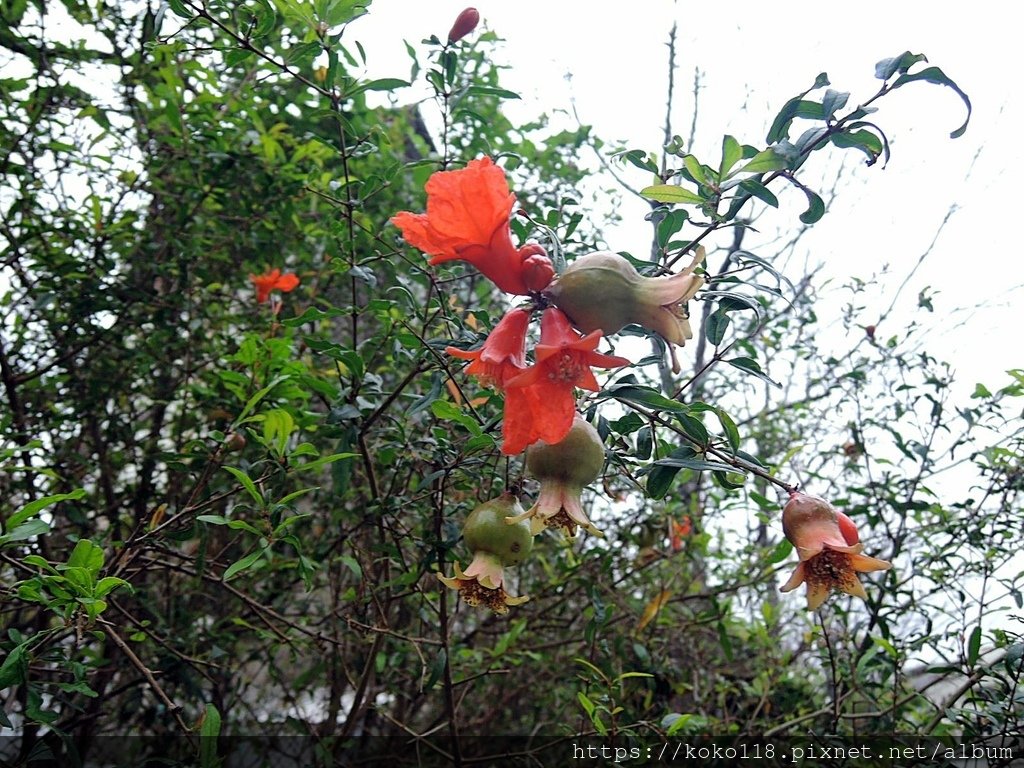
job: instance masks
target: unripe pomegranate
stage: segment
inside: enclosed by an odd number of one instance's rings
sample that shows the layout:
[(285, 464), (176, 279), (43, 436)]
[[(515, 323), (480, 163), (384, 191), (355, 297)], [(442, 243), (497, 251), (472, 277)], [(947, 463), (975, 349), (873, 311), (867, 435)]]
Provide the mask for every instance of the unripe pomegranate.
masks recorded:
[(528, 511), (507, 520), (514, 523), (530, 520), (531, 531), (535, 534), (546, 528), (559, 528), (569, 537), (574, 537), (578, 526), (595, 535), (604, 535), (593, 525), (582, 508), (581, 501), (583, 487), (597, 479), (604, 464), (604, 446), (596, 430), (577, 414), (565, 439), (555, 445), (539, 441), (528, 447), (526, 455), (527, 470), (540, 482), (540, 493), (536, 502)]
[(605, 456), (604, 446), (595, 428), (577, 414), (566, 437), (559, 443), (552, 445), (539, 441), (529, 446), (526, 452), (526, 460), (527, 468), (531, 475), (542, 482), (547, 481), (557, 481), (581, 489), (598, 478), (603, 467)]
[(693, 336), (684, 304), (691, 299), (703, 283), (703, 277), (693, 274), (693, 270), (704, 258), (704, 248), (698, 247), (694, 260), (687, 268), (674, 275), (650, 278), (642, 276), (625, 257), (609, 252), (595, 252), (577, 259), (545, 290), (545, 295), (570, 318), (575, 326), (586, 334), (599, 329), (606, 335), (617, 332), (629, 324), (638, 324), (658, 333), (671, 343), (681, 346)]
[(849, 517), (837, 511), (824, 498), (793, 491), (781, 514), (784, 534), (797, 550), (800, 561), (793, 575), (781, 589), (784, 593), (806, 582), (808, 609), (817, 609), (833, 589), (866, 598), (866, 593), (856, 573), (890, 569), (892, 563), (860, 554), (863, 550), (855, 524)]
[(503, 566), (518, 565), (532, 550), (533, 538), (528, 524), (524, 522), (513, 524), (506, 522), (507, 517), (521, 515), (523, 510), (517, 499), (508, 493), (477, 506), (468, 516), (463, 529), (464, 540), (468, 548), (475, 553), (483, 551), (497, 556)]
[(504, 567), (519, 564), (532, 551), (533, 539), (529, 524), (523, 522), (507, 523), (508, 516), (522, 514), (522, 507), (512, 495), (506, 494), (477, 506), (468, 516), (463, 529), (464, 542), (473, 553), (473, 560), (464, 573), (458, 563), (454, 563), (454, 578), (438, 574), (438, 578), (447, 586), (457, 590), (462, 600), (473, 607), (482, 604), (499, 614), (506, 614), (510, 606), (526, 602), (529, 598), (525, 596), (512, 596), (504, 590)]

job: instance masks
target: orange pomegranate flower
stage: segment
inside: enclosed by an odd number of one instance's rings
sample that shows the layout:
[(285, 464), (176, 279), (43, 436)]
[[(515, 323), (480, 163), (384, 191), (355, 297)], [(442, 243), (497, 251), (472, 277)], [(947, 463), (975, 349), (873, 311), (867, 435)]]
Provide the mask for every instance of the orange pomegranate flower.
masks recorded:
[(250, 279), (256, 289), (257, 303), (263, 303), (269, 300), (271, 291), (278, 290), (285, 292), (289, 292), (299, 285), (299, 277), (293, 273), (282, 273), (280, 269), (274, 269), (260, 275), (250, 275)]
[(677, 552), (683, 548), (684, 539), (690, 536), (693, 530), (692, 521), (689, 515), (683, 515), (680, 521), (674, 519), (670, 520), (670, 542), (672, 551)]
[(402, 211), (390, 219), (401, 230), (406, 242), (431, 256), (429, 263), (433, 265), (454, 260), (468, 261), (506, 293), (525, 295), (547, 286), (538, 287), (535, 279), (528, 282), (523, 265), (524, 259), (537, 254), (536, 245), (517, 250), (512, 243), (509, 222), (515, 196), (510, 192), (504, 172), (488, 157), (470, 161), (464, 169), (434, 173), (426, 183), (427, 201), (425, 215)]
[(447, 346), (446, 351), (455, 357), (473, 361), (465, 368), (466, 372), (477, 377), (483, 385), (503, 389), (507, 381), (520, 373), (526, 368), (525, 347), (525, 337), (530, 318), (530, 311), (522, 309), (516, 309), (507, 313), (488, 336), (483, 346), (479, 350), (467, 351)]
[(849, 517), (833, 508), (829, 502), (820, 497), (794, 492), (784, 508), (782, 516), (783, 528), (786, 537), (797, 550), (800, 560), (794, 573), (780, 591), (790, 591), (803, 583), (807, 583), (807, 605), (809, 610), (817, 610), (833, 589), (866, 599), (866, 594), (857, 574), (890, 569), (892, 563), (861, 554), (863, 548), (855, 525)]
[(507, 455), (517, 454), (534, 442), (541, 439), (550, 444), (560, 443), (570, 431), (575, 414), (575, 387), (598, 392), (599, 385), (591, 370), (592, 366), (610, 368), (630, 364), (628, 359), (595, 352), (603, 334), (598, 330), (584, 336), (575, 331), (564, 313), (553, 307), (544, 311), (541, 323), (541, 340), (535, 351), (536, 364), (506, 382), (506, 399), (503, 429), (504, 443), (501, 451)]

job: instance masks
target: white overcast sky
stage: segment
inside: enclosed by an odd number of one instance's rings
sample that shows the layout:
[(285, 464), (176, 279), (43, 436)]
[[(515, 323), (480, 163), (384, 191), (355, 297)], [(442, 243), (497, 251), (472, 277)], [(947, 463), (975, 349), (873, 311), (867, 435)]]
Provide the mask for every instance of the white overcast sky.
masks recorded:
[[(808, 233), (795, 257), (822, 263), (838, 283), (850, 276), (869, 277), (887, 265), (892, 270), (876, 303), (863, 314), (862, 324), (872, 323), (931, 242), (952, 205), (957, 207), (931, 252), (905, 290), (902, 301), (912, 307), (925, 284), (935, 292), (931, 353), (953, 362), (968, 393), (980, 379), (994, 389), (1008, 382), (1001, 371), (1024, 366), (1024, 345), (1020, 331), (1024, 273), (1016, 229), (1018, 186), (1010, 182), (1023, 165), (1019, 139), (1022, 112), (1017, 77), (1024, 72), (1015, 53), (1020, 42), (1002, 7), (988, 1), (963, 4), (908, 2), (873, 7), (794, 3), (782, 8), (761, 2), (702, 3), (664, 0), (625, 3), (477, 0), (483, 23), (506, 41), (496, 56), (506, 65), (505, 86), (523, 95), (509, 113), (526, 120), (546, 112), (556, 121), (573, 109), (605, 142), (656, 151), (660, 148), (665, 114), (668, 32), (678, 22), (674, 132), (688, 138), (694, 106), (694, 70), (702, 72), (694, 153), (706, 163), (717, 164), (723, 133), (761, 147), (771, 120), (787, 99), (810, 86), (818, 72), (828, 72), (833, 88), (851, 92), (851, 105), (872, 96), (880, 84), (873, 76), (875, 62), (907, 50), (924, 54), (971, 96), (974, 110), (968, 133), (953, 141), (948, 134), (964, 121), (965, 107), (951, 88), (916, 82), (880, 100), (875, 118), (892, 141), (893, 157), (887, 168), (865, 166), (859, 154), (847, 151), (845, 183), (825, 217)], [(365, 45), (372, 77), (408, 75), (404, 40), (416, 45), (432, 33), (442, 38), (465, 3), (446, 0), (424, 3), (375, 0), (368, 16), (352, 24), (345, 37)], [(609, 246), (641, 256), (650, 247), (645, 204), (628, 194), (623, 197), (623, 224), (607, 231)], [(795, 190), (782, 192), (783, 210), (759, 222), (767, 234), (773, 224), (795, 225), (804, 198)], [(651, 183), (642, 171), (622, 170), (636, 187)], [(881, 338), (900, 331), (898, 313), (880, 329)], [(817, 158), (806, 179), (812, 186), (825, 158)], [(601, 215), (601, 201), (593, 200), (595, 215)]]

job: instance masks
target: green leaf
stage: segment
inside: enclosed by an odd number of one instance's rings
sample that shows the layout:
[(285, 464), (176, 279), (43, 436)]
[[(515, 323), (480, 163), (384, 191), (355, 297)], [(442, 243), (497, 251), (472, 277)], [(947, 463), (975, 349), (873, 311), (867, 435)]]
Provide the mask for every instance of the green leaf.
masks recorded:
[(521, 99), (520, 95), (514, 92), (502, 88), (482, 85), (472, 85), (467, 90), (468, 93), (479, 95), (487, 95), (496, 96), (502, 99)]
[(81, 568), (92, 574), (96, 574), (102, 569), (104, 561), (103, 549), (87, 539), (82, 539), (77, 542), (64, 568)]
[(447, 663), (447, 652), (445, 648), (440, 648), (431, 665), (428, 678), (423, 687), (422, 692), (429, 692), (441, 678)]
[(265, 506), (265, 501), (257, 489), (253, 481), (243, 472), (239, 469), (224, 465), (223, 469), (234, 476), (249, 494), (257, 505), (261, 508)]
[(351, 97), (366, 91), (392, 91), (401, 88), (407, 87), (411, 84), (404, 80), (397, 78), (383, 78), (359, 83), (353, 88), (346, 92), (346, 96)]
[(663, 203), (700, 204), (704, 204), (706, 200), (699, 195), (676, 185), (660, 184), (658, 185), (648, 186), (641, 190), (640, 194), (645, 197)]
[(982, 635), (982, 631), (980, 626), (976, 626), (973, 630), (968, 641), (967, 650), (967, 663), (970, 668), (976, 665), (980, 655), (980, 650)]
[(602, 394), (606, 397), (612, 397), (620, 401), (661, 410), (684, 413), (688, 410), (686, 406), (678, 401), (666, 397), (655, 390), (649, 388), (631, 385), (614, 385), (605, 389)]
[(740, 182), (739, 187), (745, 192), (757, 198), (763, 202), (775, 208), (779, 207), (779, 202), (776, 196), (763, 184), (753, 179), (746, 179)]
[(0, 690), (6, 689), (25, 681), (27, 677), (28, 667), (25, 655), (25, 649), (31, 641), (27, 640), (14, 648), (0, 666)]
[(738, 427), (730, 415), (720, 408), (716, 408), (715, 412), (718, 417), (726, 436), (728, 442), (731, 448), (734, 452), (739, 449), (740, 441), (740, 436), (738, 431)]
[(50, 531), (50, 525), (41, 520), (30, 520), (0, 537), (0, 544), (4, 544), (8, 542), (25, 540), (34, 536), (46, 534)]
[(803, 96), (810, 91), (806, 91), (795, 97), (785, 104), (776, 117), (767, 135), (766, 140), (768, 144), (775, 144), (789, 137), (789, 129), (794, 119), (799, 118), (824, 120), (824, 113), (821, 103), (804, 100)]
[(358, 457), (359, 453), (349, 452), (342, 452), (322, 457), (304, 464), (292, 468), (292, 472), (303, 472), (319, 468), (338, 461)]
[(218, 515), (200, 515), (195, 518), (198, 521), (204, 522), (216, 525), (227, 525), (230, 521), (226, 517)]
[(94, 593), (95, 597), (102, 598), (117, 588), (123, 586), (127, 587), (129, 591), (134, 591), (130, 583), (123, 579), (115, 577), (103, 577), (97, 584)]
[(641, 169), (646, 170), (654, 174), (658, 173), (658, 167), (657, 163), (650, 159), (643, 150), (635, 149), (614, 154), (613, 157), (621, 162), (627, 162)]
[(884, 59), (876, 64), (875, 69), (875, 78), (883, 80), (887, 80), (898, 71), (905, 74), (913, 64), (923, 61), (927, 61), (926, 55), (920, 54), (913, 54), (908, 51), (907, 51), (896, 57)]
[(278, 377), (252, 395), (249, 399), (241, 412), (235, 419), (235, 425), (239, 424), (266, 395), (283, 380), (283, 377)]
[(363, 576), (362, 568), (356, 559), (349, 555), (342, 555), (339, 559), (341, 563), (345, 565), (358, 579), (362, 580)]
[(312, 487), (308, 488), (303, 488), (290, 493), (278, 500), (277, 504), (283, 506), (288, 504), (295, 499), (320, 489), (317, 487)]
[(200, 731), (200, 742), (199, 755), (201, 768), (217, 768), (220, 763), (217, 753), (217, 741), (221, 728), (221, 717), (219, 712), (213, 704), (207, 704)]
[(722, 160), (720, 165), (719, 176), (720, 181), (724, 181), (735, 164), (742, 158), (743, 152), (742, 147), (738, 141), (730, 135), (723, 136), (722, 153)]
[(680, 458), (666, 457), (655, 462), (655, 465), (671, 467), (679, 469), (689, 469), (697, 471), (716, 470), (728, 472), (735, 472), (738, 470), (731, 465), (720, 462), (711, 461), (695, 458)]
[(769, 564), (776, 564), (788, 558), (793, 549), (793, 545), (789, 540), (784, 538), (773, 548), (767, 559)]
[(744, 165), (739, 168), (737, 172), (746, 173), (763, 173), (787, 168), (788, 164), (787, 160), (776, 152), (773, 148), (769, 147), (756, 155)]
[(841, 92), (831, 89), (827, 89), (822, 99), (822, 108), (823, 116), (827, 119), (832, 119), (837, 111), (846, 106), (850, 94), (847, 92)]
[(683, 163), (686, 170), (694, 182), (706, 185), (712, 183), (705, 168), (694, 155), (688, 154), (683, 156)]
[(253, 12), (256, 23), (252, 33), (252, 38), (260, 38), (272, 31), (276, 23), (276, 14), (274, 9), (269, 0), (256, 0), (256, 7)]
[(724, 361), (735, 367), (759, 378), (772, 385), (778, 387), (782, 387), (779, 383), (770, 378), (761, 368), (757, 361), (749, 357), (742, 356)]
[(704, 333), (707, 341), (716, 346), (721, 345), (731, 321), (727, 312), (721, 308), (717, 308), (709, 317), (704, 327)]
[(939, 84), (949, 87), (960, 96), (967, 108), (967, 115), (962, 125), (950, 133), (950, 138), (957, 138), (963, 135), (967, 128), (971, 116), (972, 108), (971, 101), (967, 95), (954, 81), (947, 77), (939, 67), (930, 67), (912, 74), (903, 74), (892, 85), (893, 90), (909, 83), (921, 80), (935, 84)]
[(312, 64), (313, 59), (323, 50), (321, 44), (317, 41), (310, 41), (312, 42), (301, 43), (289, 48), (285, 55), (285, 61), (289, 64), (293, 64), (303, 67), (307, 67)]
[(410, 86), (410, 83), (400, 78), (382, 78), (372, 80), (360, 86), (365, 90), (376, 91), (387, 91)]
[(869, 130), (851, 130), (847, 129), (832, 136), (830, 140), (833, 145), (839, 148), (856, 148), (864, 152), (868, 157), (867, 165), (872, 165), (884, 152), (888, 161), (888, 146), (876, 134)]
[(12, 530), (47, 507), (63, 501), (80, 499), (86, 495), (86, 491), (82, 489), (77, 489), (73, 492), (51, 495), (37, 499), (27, 504), (11, 515), (6, 522), (6, 530)]
[(637, 432), (636, 439), (636, 458), (640, 460), (645, 461), (649, 459), (652, 453), (653, 443), (653, 429), (648, 425), (646, 425)]
[(50, 563), (43, 558), (37, 555), (28, 555), (23, 558), (23, 562), (28, 565), (34, 565), (52, 574), (56, 574), (57, 572), (51, 565)]
[[(661, 499), (666, 495), (680, 469), (678, 466), (655, 463), (648, 468), (646, 487), (647, 495), (654, 499)], [(682, 460), (696, 457), (698, 453), (689, 445), (684, 445), (677, 448), (666, 458)]]
[(188, 19), (192, 19), (192, 14), (188, 8), (184, 4), (181, 0), (168, 0), (168, 6), (174, 14), (182, 18)]
[(230, 68), (234, 67), (250, 58), (254, 55), (254, 50), (247, 48), (234, 48), (227, 51), (224, 55), (224, 63), (226, 68)]
[(805, 187), (801, 189), (805, 194), (808, 200), (808, 208), (799, 217), (801, 222), (808, 225), (815, 223), (822, 218), (825, 212), (825, 206), (823, 201), (818, 194)]
[(680, 425), (684, 433), (701, 446), (706, 446), (711, 438), (706, 428), (700, 419), (684, 414), (677, 414), (676, 418)]
[(686, 210), (682, 209), (667, 210), (663, 216), (657, 227), (657, 240), (659, 247), (665, 248), (671, 240), (673, 236), (679, 232), (685, 224), (688, 218), (688, 214)]
[(581, 691), (577, 693), (577, 698), (589, 718), (592, 718), (595, 710), (595, 704)]
[(260, 549), (244, 557), (230, 565), (225, 571), (223, 577), (223, 581), (227, 581), (239, 573), (252, 567), (262, 558), (265, 550)]
[(479, 425), (470, 415), (464, 412), (456, 405), (448, 401), (442, 400), (436, 400), (431, 405), (431, 411), (437, 418), (449, 421), (453, 421), (463, 426), (475, 436), (480, 435), (482, 431)]

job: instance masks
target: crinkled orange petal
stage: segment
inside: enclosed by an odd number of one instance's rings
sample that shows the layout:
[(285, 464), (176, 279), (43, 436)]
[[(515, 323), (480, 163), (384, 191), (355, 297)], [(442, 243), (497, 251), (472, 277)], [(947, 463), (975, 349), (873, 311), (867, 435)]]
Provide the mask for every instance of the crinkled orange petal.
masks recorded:
[(510, 193), (504, 171), (493, 163), (489, 156), (470, 161), (463, 169), (436, 173), (431, 176), (425, 187), (428, 198), (426, 214), (433, 229), (448, 236), (457, 236), (465, 243), (489, 244), (499, 222), (507, 222), (516, 198)]
[(463, 169), (434, 173), (426, 184), (427, 204), (425, 214), (399, 212), (390, 220), (401, 230), (406, 241), (431, 256), (429, 263), (436, 264), (452, 260), (468, 261), (504, 291), (522, 296), (529, 293), (523, 269), (523, 256), (512, 244), (508, 221), (516, 198), (509, 190), (504, 171), (486, 157), (471, 161)]
[(510, 380), (506, 389), (504, 417), (502, 430), (503, 438), (502, 452), (506, 455), (517, 455), (539, 439), (551, 444), (556, 444), (565, 438), (571, 428), (575, 414), (575, 399), (572, 386), (559, 382), (551, 382), (541, 378), (532, 386), (510, 386), (513, 381), (518, 382), (526, 373), (530, 373), (530, 369)]

